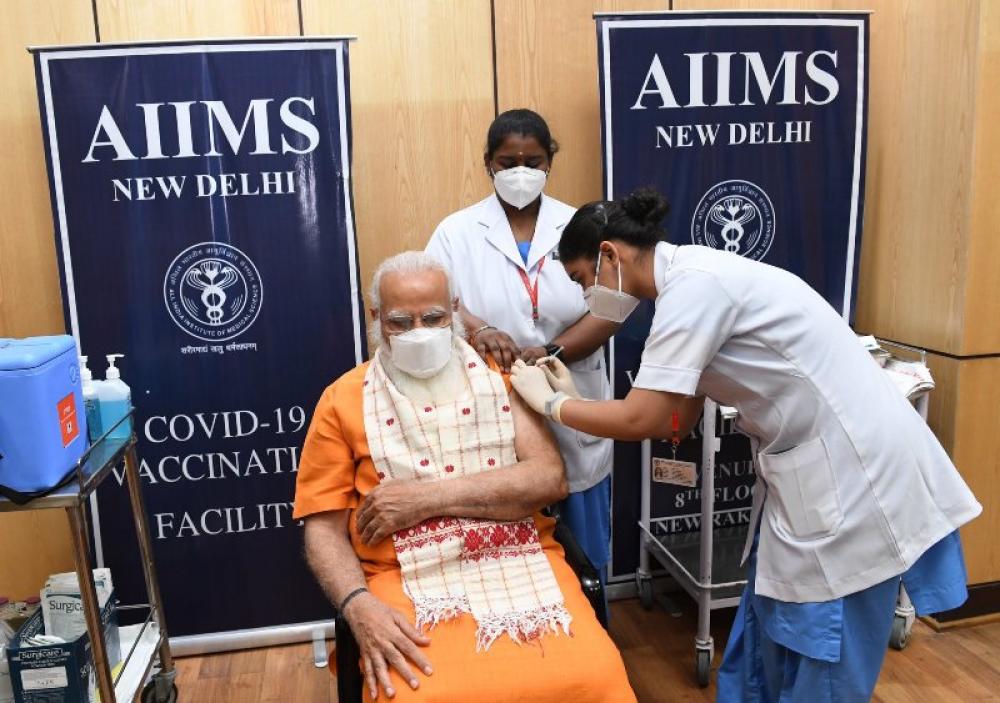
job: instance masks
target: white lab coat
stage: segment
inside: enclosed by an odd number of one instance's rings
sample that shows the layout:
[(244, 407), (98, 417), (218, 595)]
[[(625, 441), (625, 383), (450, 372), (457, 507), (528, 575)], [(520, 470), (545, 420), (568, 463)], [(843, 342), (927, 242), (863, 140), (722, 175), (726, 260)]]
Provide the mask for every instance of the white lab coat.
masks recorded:
[[(982, 509), (935, 437), (830, 305), (800, 279), (788, 272), (707, 247), (657, 244), (654, 263), (657, 291), (656, 311), (634, 387), (692, 395), (703, 394), (739, 410), (739, 428), (752, 438), (758, 469), (751, 526), (761, 520), (756, 593), (788, 602), (826, 601), (852, 594), (906, 571), (931, 546), (979, 514)], [(751, 528), (745, 558), (754, 534)]]
[[(451, 270), (458, 297), (470, 311), (511, 336), (520, 347), (544, 346), (588, 312), (581, 288), (571, 281), (555, 255), (561, 232), (576, 210), (544, 194), (526, 266), (521, 257), (504, 210), (496, 195), (492, 194), (482, 201), (445, 218), (436, 229), (425, 250)], [(611, 469), (613, 442), (550, 423), (565, 462), (570, 492), (578, 492), (591, 487), (606, 477)], [(598, 350), (588, 357), (568, 365), (581, 396), (594, 399), (610, 399), (610, 385), (606, 374), (603, 350)], [(532, 287), (543, 261), (538, 286), (539, 321), (533, 321), (531, 301), (518, 270), (527, 271)]]

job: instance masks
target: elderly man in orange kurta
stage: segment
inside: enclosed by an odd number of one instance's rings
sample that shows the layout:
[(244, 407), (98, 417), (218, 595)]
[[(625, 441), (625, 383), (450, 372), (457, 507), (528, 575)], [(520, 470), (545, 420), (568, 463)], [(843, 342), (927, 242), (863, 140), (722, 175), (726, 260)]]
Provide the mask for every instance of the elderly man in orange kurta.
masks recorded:
[(361, 648), (367, 701), (385, 695), (400, 701), (497, 703), (504, 701), (624, 703), (634, 700), (620, 655), (598, 621), (553, 536), (554, 523), (538, 511), (567, 495), (565, 472), (557, 447), (540, 417), (509, 392), (508, 380), (482, 361), (464, 340), (447, 271), (421, 253), (407, 252), (385, 261), (376, 273), (372, 288), (374, 357), (328, 386), (317, 406), (300, 460), (294, 517), (305, 520), (306, 555), (318, 581), (347, 620)]

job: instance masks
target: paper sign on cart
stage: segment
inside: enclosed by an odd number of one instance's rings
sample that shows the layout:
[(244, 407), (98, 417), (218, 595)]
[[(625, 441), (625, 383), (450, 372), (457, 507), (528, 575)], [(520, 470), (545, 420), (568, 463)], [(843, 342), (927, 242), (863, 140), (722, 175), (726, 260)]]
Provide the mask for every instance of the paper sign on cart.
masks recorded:
[(21, 671), (21, 679), (23, 687), (25, 691), (43, 690), (57, 688), (65, 688), (68, 684), (68, 675), (65, 667), (51, 667), (39, 669)]
[(695, 487), (697, 483), (697, 467), (696, 463), (656, 457), (652, 462), (652, 481), (690, 487)]

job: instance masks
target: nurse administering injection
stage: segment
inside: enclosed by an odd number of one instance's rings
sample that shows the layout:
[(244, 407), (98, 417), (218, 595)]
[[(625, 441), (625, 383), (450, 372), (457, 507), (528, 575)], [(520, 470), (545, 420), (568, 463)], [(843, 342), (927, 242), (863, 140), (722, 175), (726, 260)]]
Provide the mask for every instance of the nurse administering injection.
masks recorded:
[[(707, 247), (669, 245), (660, 224), (668, 205), (657, 192), (642, 189), (616, 202), (584, 205), (562, 231), (558, 255), (570, 278), (583, 287), (591, 315), (622, 323), (641, 299), (655, 300), (655, 314), (634, 386), (622, 400), (586, 400), (558, 358), (530, 366), (517, 361), (511, 378), (516, 389), (533, 408), (565, 426), (592, 435), (627, 440), (671, 437), (678, 426), (683, 437), (699, 419), (704, 396), (738, 409), (740, 430), (750, 437), (759, 469), (745, 554), (748, 581), (719, 672), (718, 701), (868, 701), (873, 693), (890, 634), (900, 579), (921, 615), (957, 608), (967, 598), (965, 566), (957, 529), (980, 514), (982, 508), (929, 428), (858, 342), (854, 332), (823, 298), (792, 273)], [(603, 228), (590, 227), (597, 211), (603, 210)]]

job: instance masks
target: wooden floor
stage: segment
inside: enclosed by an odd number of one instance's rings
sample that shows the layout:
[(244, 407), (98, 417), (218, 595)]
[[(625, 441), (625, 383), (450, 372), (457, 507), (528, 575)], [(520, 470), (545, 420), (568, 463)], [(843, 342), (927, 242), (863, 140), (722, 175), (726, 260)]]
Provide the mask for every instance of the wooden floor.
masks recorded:
[[(901, 653), (889, 649), (874, 699), (880, 703), (969, 703), (975, 701), (1000, 701), (1000, 622), (939, 634), (919, 622), (915, 625), (908, 648)], [(335, 681), (326, 670), (313, 667), (311, 644), (177, 659), (179, 699), (186, 703), (336, 703)], [(682, 612), (675, 618), (659, 607), (652, 612), (643, 611), (637, 601), (631, 600), (612, 604), (612, 634), (621, 651), (634, 688), (641, 703), (714, 701), (714, 686), (700, 690), (693, 681), (693, 641), (696, 617), (689, 600), (681, 604)], [(717, 644), (716, 667), (720, 659), (733, 611), (713, 613), (713, 634)]]

